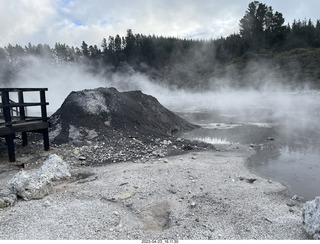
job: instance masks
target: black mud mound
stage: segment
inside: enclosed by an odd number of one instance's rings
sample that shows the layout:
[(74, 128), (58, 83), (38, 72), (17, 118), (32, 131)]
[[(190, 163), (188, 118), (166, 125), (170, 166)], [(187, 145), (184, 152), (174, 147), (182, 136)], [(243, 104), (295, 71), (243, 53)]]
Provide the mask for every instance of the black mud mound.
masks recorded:
[(191, 124), (173, 113), (161, 105), (154, 97), (144, 94), (140, 91), (120, 92), (113, 88), (99, 88), (95, 89), (79, 91), (70, 93), (60, 108), (51, 116), (50, 120), (52, 125), (51, 129), (50, 136), (54, 143), (58, 144), (67, 143), (71, 141), (100, 139), (107, 140), (111, 138), (115, 140), (119, 139), (124, 136), (138, 138), (142, 141), (152, 140), (152, 138), (163, 138), (171, 136), (176, 132), (193, 129), (197, 127)]

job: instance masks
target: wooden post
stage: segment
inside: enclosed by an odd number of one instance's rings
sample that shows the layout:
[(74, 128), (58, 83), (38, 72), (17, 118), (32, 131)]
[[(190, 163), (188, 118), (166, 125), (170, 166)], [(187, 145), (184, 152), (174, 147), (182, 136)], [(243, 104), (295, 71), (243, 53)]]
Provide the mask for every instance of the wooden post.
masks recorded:
[(49, 136), (48, 129), (43, 129), (42, 134), (43, 134), (44, 150), (47, 151), (50, 149), (49, 142)]
[[(43, 88), (41, 91), (40, 89), (40, 93), (41, 111), (42, 121), (45, 122), (47, 122), (47, 115), (46, 102), (45, 91)], [(42, 132), (43, 136), (44, 150), (48, 151), (49, 149), (49, 136), (48, 129), (43, 129)]]
[(40, 96), (41, 108), (41, 112), (42, 120), (43, 122), (47, 122), (47, 115), (46, 102), (45, 91), (46, 90), (42, 89), (40, 91)]
[(13, 134), (8, 134), (10, 135), (6, 135), (5, 137), (8, 149), (8, 153), (9, 159), (10, 162), (14, 162), (16, 161), (15, 156), (14, 141), (13, 142), (15, 135)]
[[(22, 104), (24, 103), (23, 91), (21, 90), (19, 90), (18, 93), (19, 104), (21, 104), (21, 106), (19, 106), (19, 110), (20, 120), (25, 120), (25, 108)], [(22, 144), (23, 146), (27, 146), (28, 145), (27, 132), (22, 132)]]
[[(15, 136), (14, 134), (10, 134), (5, 136), (6, 142), (7, 143), (9, 160), (10, 162), (14, 162), (15, 161), (15, 157), (14, 142), (13, 140)], [(3, 114), (6, 124), (7, 127), (12, 127), (11, 123), (10, 125), (11, 120), (11, 116), (10, 107), (8, 106), (7, 107), (3, 107)], [(9, 105), (9, 91), (7, 90), (2, 90), (1, 93), (2, 104), (4, 105)]]
[[(10, 123), (11, 122), (11, 118), (10, 107), (8, 106), (4, 107), (3, 108), (3, 115), (6, 123)], [(4, 105), (8, 105), (10, 104), (9, 101), (9, 91), (7, 90), (2, 90), (1, 93), (2, 104)]]

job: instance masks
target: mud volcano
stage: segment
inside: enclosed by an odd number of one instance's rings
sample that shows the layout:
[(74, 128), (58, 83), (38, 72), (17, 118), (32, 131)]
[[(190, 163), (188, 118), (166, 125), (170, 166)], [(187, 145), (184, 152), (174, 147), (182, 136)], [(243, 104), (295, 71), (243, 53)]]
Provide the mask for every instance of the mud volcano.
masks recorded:
[(71, 141), (86, 141), (95, 139), (116, 142), (116, 140), (122, 137), (140, 138), (138, 139), (145, 142), (158, 138), (165, 138), (171, 136), (176, 132), (196, 128), (196, 126), (186, 121), (164, 107), (154, 97), (144, 94), (140, 91), (120, 92), (113, 88), (99, 88), (95, 89), (71, 92), (62, 105), (50, 118), (52, 126), (50, 135), (54, 143), (58, 144), (67, 143)]

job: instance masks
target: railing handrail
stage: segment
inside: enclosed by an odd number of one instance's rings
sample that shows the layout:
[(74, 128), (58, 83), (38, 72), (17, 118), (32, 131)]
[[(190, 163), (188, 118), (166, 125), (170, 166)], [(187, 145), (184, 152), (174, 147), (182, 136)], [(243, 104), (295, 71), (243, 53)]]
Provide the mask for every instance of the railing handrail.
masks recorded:
[[(17, 121), (16, 119), (13, 123), (12, 119), (17, 117), (19, 121), (30, 122), (26, 118), (26, 108), (30, 106), (39, 106), (41, 109), (41, 116), (32, 118), (34, 119), (37, 118), (45, 122), (48, 120), (46, 109), (46, 107), (50, 103), (46, 102), (45, 93), (48, 89), (46, 88), (0, 88), (0, 95), (1, 99), (0, 104), (0, 117), (6, 121), (4, 123), (0, 123), (0, 125), (11, 126)], [(40, 98), (40, 102), (24, 102), (24, 95), (23, 97), (24, 92), (28, 92), (30, 91), (35, 92), (39, 92)], [(18, 103), (10, 99), (10, 93), (17, 92), (18, 94)], [(13, 116), (13, 112), (15, 112), (17, 116)]]
[[(11, 162), (15, 161), (14, 145), (14, 141), (15, 133), (20, 132), (22, 133), (22, 142), (23, 146), (26, 146), (28, 142), (27, 137), (27, 132), (39, 132), (43, 134), (44, 146), (45, 150), (49, 150), (49, 141), (48, 128), (50, 127), (50, 123), (48, 122), (47, 111), (46, 106), (50, 103), (46, 102), (46, 97), (45, 92), (49, 89), (45, 88), (0, 88), (0, 106), (1, 118), (0, 127), (1, 137), (5, 137), (8, 149), (8, 155)], [(35, 92), (39, 92), (40, 102), (24, 102), (24, 93), (30, 91)], [(29, 106), (39, 106), (41, 111), (41, 116), (37, 117), (31, 117), (26, 115), (26, 108)], [(11, 93), (17, 93), (18, 102), (13, 101), (10, 98)], [(15, 111), (16, 117), (14, 114)]]
[(3, 91), (15, 92), (22, 91), (39, 91), (43, 90), (47, 91), (49, 89), (47, 88), (0, 88), (0, 92)]
[(1, 101), (0, 104), (0, 108), (15, 107), (23, 106), (26, 107), (30, 106), (34, 106), (49, 105), (49, 103), (48, 102), (42, 103), (41, 102), (35, 103), (21, 103), (11, 102), (11, 103), (6, 105), (2, 105)]

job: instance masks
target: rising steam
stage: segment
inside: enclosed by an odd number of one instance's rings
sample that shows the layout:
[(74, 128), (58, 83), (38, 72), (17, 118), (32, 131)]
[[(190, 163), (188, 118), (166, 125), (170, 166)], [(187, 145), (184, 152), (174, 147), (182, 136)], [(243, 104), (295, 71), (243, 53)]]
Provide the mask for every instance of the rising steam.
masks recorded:
[[(46, 87), (49, 89), (47, 93), (47, 99), (50, 104), (48, 108), (48, 113), (52, 114), (59, 108), (64, 100), (70, 92), (75, 91), (100, 87), (115, 87), (120, 91), (139, 90), (155, 97), (166, 107), (174, 111), (222, 111), (233, 114), (241, 118), (245, 121), (256, 122), (280, 120), (286, 121), (296, 126), (307, 126), (314, 124), (312, 120), (312, 115), (317, 112), (317, 103), (315, 96), (319, 95), (318, 92), (307, 90), (309, 89), (289, 90), (285, 85), (280, 85), (276, 79), (281, 77), (281, 84), (283, 84), (283, 76), (274, 73), (274, 69), (269, 76), (264, 76), (264, 85), (260, 85), (259, 89), (253, 88), (232, 88), (230, 78), (236, 76), (229, 71), (222, 79), (212, 78), (212, 86), (211, 90), (200, 92), (196, 92), (188, 90), (169, 88), (158, 83), (153, 82), (145, 75), (141, 73), (114, 73), (107, 76), (100, 74), (94, 75), (86, 71), (85, 66), (69, 64), (59, 66), (55, 66), (40, 59), (33, 57), (27, 57), (27, 65), (21, 68), (17, 75), (17, 79), (13, 82), (12, 87)], [(256, 75), (259, 70), (258, 63), (253, 67), (255, 72), (251, 72), (247, 79), (253, 80), (261, 76)], [(264, 65), (260, 70), (265, 74), (266, 70)]]

